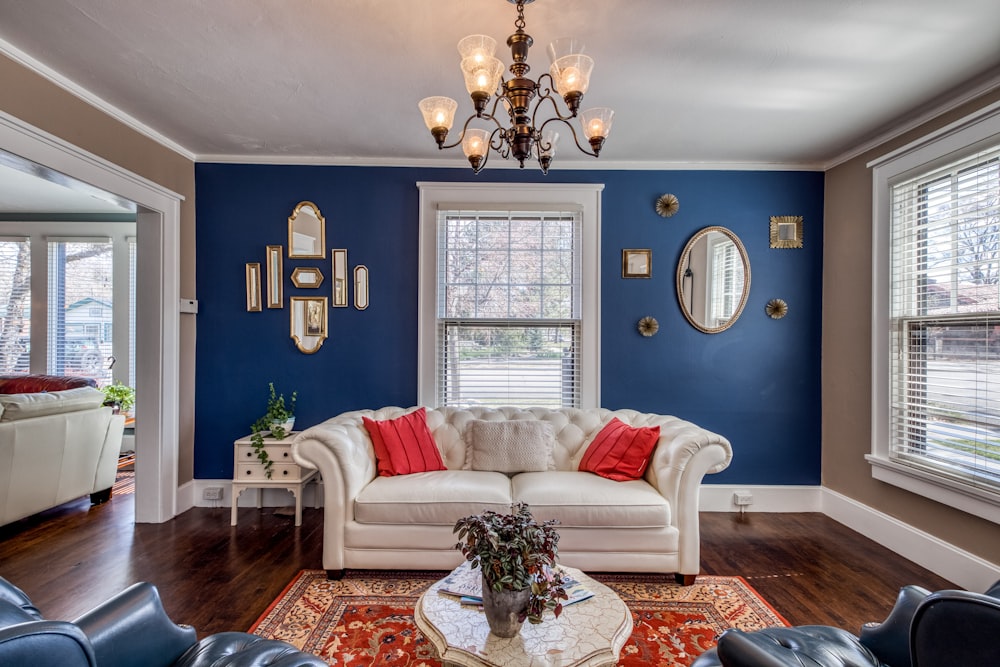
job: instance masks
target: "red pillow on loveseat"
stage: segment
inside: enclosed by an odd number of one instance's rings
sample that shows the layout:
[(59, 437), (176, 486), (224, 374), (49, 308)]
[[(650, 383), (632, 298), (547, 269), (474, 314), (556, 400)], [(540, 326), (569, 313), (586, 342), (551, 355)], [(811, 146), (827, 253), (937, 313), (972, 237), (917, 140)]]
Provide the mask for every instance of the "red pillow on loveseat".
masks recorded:
[(588, 447), (578, 467), (579, 471), (587, 471), (617, 481), (627, 481), (641, 478), (645, 471), (651, 454), (659, 438), (661, 427), (630, 427), (614, 417), (597, 435)]
[(375, 421), (363, 416), (363, 423), (370, 436), (375, 452), (378, 472), (378, 476), (392, 476), (446, 469), (436, 444), (426, 422), (426, 409), (422, 407), (415, 411), (391, 420)]

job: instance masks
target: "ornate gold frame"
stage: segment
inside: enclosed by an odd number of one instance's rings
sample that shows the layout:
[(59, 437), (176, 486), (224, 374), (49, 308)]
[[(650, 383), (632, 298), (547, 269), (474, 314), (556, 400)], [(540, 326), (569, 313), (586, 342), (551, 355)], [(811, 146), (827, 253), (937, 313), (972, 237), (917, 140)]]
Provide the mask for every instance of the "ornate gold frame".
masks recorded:
[(803, 216), (770, 216), (770, 248), (803, 248)]
[[(316, 205), (310, 201), (301, 201), (294, 209), (288, 220), (288, 258), (326, 258), (325, 239), (325, 219)], [(313, 239), (313, 252), (309, 252), (297, 250), (303, 239)], [(312, 225), (317, 229), (308, 229)]]
[(292, 296), (290, 300), (290, 336), (300, 351), (307, 354), (312, 354), (320, 349), (327, 337), (328, 323), (328, 297), (302, 297)]
[[(702, 229), (695, 233), (689, 240), (682, 251), (678, 264), (675, 283), (678, 302), (683, 314), (690, 324), (698, 330), (708, 334), (719, 333), (728, 329), (738, 320), (748, 301), (751, 279), (751, 268), (747, 251), (738, 236), (729, 229), (719, 226), (711, 226)], [(685, 283), (689, 280), (693, 281), (689, 262), (693, 247), (703, 238), (713, 232), (719, 232), (729, 238), (735, 246), (742, 260), (744, 269), (744, 282), (739, 305), (729, 319), (722, 325), (715, 327), (709, 327), (698, 320), (690, 311), (691, 307), (685, 292)]]
[[(622, 278), (651, 278), (651, 249), (622, 249)], [(645, 271), (634, 271), (630, 270), (630, 262), (635, 257), (643, 257), (644, 261)]]
[(331, 249), (332, 257), (331, 261), (332, 275), (332, 307), (348, 307), (348, 294), (349, 288), (348, 281), (348, 274), (347, 249)]
[(252, 263), (246, 263), (246, 308), (248, 312), (258, 312), (262, 311), (261, 302), (260, 262), (254, 262)]
[(369, 275), (368, 268), (364, 265), (357, 265), (354, 270), (354, 281), (355, 293), (354, 302), (356, 310), (366, 310), (369, 304)]
[[(318, 288), (324, 282), (324, 276), (320, 268), (316, 267), (296, 267), (292, 273), (291, 280), (294, 286), (298, 288)], [(312, 276), (312, 278), (305, 278), (308, 276)]]
[(282, 282), (283, 270), (283, 249), (281, 245), (266, 245), (267, 295), (267, 308), (283, 308), (283, 286)]

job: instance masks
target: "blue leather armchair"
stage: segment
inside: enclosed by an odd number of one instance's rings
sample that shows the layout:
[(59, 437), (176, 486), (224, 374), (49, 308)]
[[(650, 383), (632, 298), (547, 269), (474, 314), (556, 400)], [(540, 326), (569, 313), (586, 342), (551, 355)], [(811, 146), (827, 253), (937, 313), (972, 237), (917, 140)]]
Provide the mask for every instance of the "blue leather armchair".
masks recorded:
[(0, 665), (17, 665), (73, 667), (264, 667), (326, 667), (326, 662), (314, 655), (304, 653), (283, 642), (265, 639), (242, 632), (228, 632), (212, 635), (199, 641), (194, 628), (173, 623), (165, 613), (156, 588), (149, 583), (137, 583), (73, 622), (45, 620), (24, 592), (0, 577)]
[(788, 628), (772, 628), (751, 632), (729, 629), (720, 636), (717, 647), (698, 657), (691, 667), (940, 667), (1000, 665), (1000, 580), (984, 594), (949, 589), (933, 593), (921, 587), (908, 586), (901, 589), (895, 605), (884, 622), (865, 624), (858, 637), (845, 630), (826, 626), (800, 626)]

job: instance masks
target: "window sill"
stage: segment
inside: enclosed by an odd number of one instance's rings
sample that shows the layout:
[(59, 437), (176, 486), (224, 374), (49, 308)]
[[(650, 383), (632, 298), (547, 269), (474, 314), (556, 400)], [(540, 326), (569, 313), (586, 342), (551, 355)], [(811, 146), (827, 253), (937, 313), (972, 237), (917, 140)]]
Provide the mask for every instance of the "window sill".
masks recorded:
[(1000, 497), (993, 493), (968, 487), (920, 470), (899, 464), (879, 456), (869, 455), (865, 457), (871, 465), (873, 478), (962, 511), (995, 523), (1000, 524)]

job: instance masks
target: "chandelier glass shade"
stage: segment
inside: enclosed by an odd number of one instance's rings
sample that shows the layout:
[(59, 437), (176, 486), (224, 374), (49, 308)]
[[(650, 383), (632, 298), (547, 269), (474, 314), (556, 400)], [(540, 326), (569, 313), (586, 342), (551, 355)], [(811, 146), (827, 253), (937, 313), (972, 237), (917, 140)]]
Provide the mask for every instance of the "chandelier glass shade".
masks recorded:
[[(418, 105), (425, 123), (441, 150), (460, 146), (476, 174), (485, 167), (491, 152), (497, 152), (503, 159), (515, 158), (523, 169), (526, 160), (535, 159), (546, 174), (556, 151), (560, 125), (568, 128), (578, 149), (597, 158), (613, 124), (614, 111), (603, 107), (579, 111), (582, 99), (589, 87), (594, 60), (583, 53), (583, 43), (571, 38), (556, 39), (548, 48), (551, 67), (535, 81), (528, 76), (530, 67), (526, 61), (533, 39), (524, 30), (524, 6), (535, 0), (507, 0), (518, 7), (515, 31), (507, 40), (513, 61), (509, 68), (510, 77), (504, 78), (504, 63), (495, 56), (497, 41), (487, 35), (471, 35), (459, 41), (460, 67), (475, 112), (465, 120), (458, 138), (454, 143), (446, 144), (449, 132), (453, 128), (458, 103), (451, 98), (440, 96), (424, 98)], [(571, 122), (575, 117), (579, 119), (586, 145), (581, 143), (577, 130)], [(488, 130), (471, 126), (477, 119), (493, 125)], [(565, 106), (565, 113), (559, 109), (559, 96)]]

